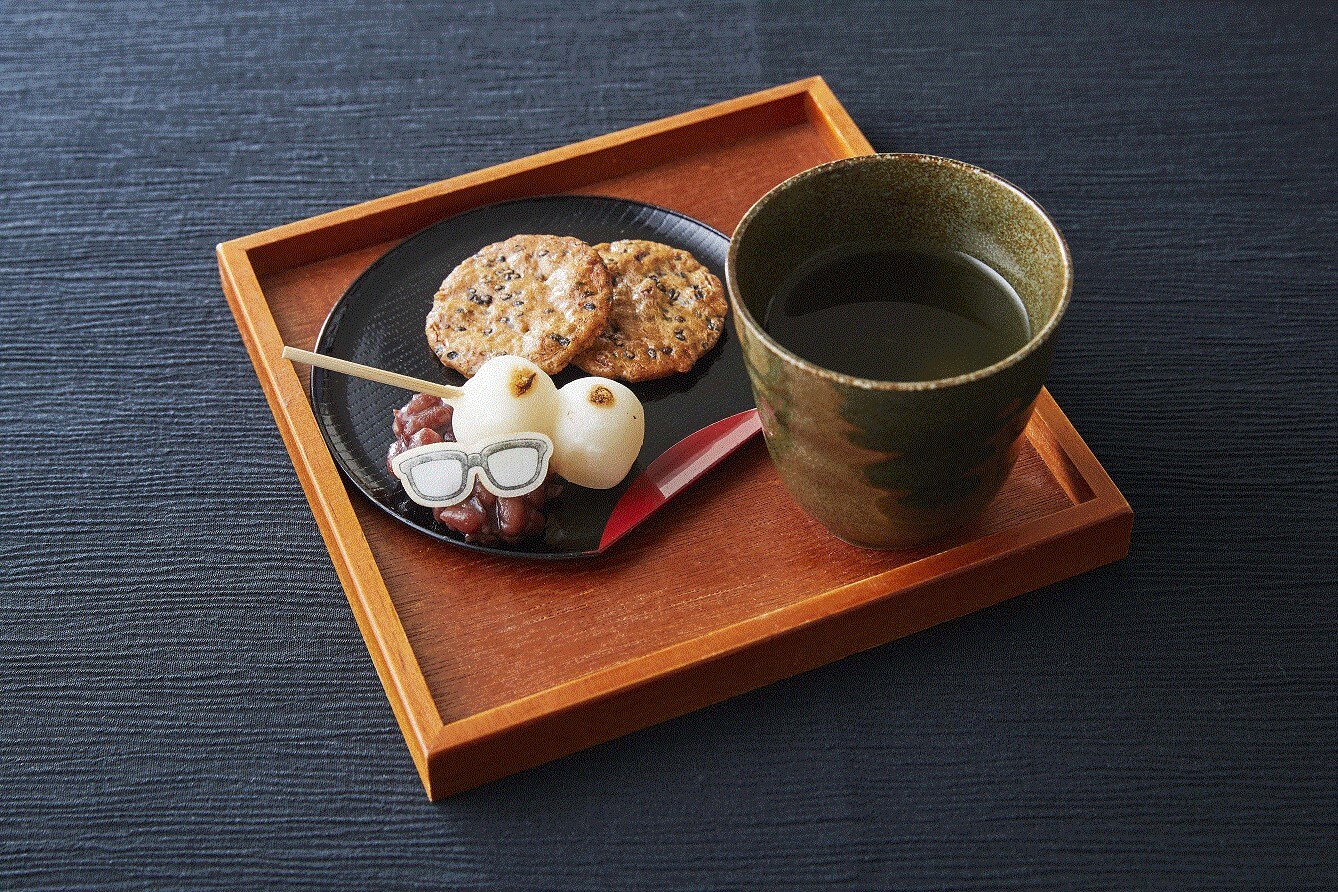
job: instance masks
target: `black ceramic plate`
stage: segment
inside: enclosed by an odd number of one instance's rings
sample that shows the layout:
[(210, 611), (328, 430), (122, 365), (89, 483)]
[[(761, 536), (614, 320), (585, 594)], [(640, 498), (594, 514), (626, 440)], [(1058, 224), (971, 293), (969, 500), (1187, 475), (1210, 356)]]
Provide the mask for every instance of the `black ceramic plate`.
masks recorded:
[[(559, 195), (515, 200), (474, 209), (425, 228), (389, 251), (359, 277), (332, 309), (315, 344), (317, 352), (433, 381), (460, 384), (464, 378), (441, 366), (428, 347), (423, 326), (436, 289), (455, 265), (485, 246), (518, 234), (547, 233), (577, 237), (591, 244), (631, 238), (657, 241), (689, 251), (723, 280), (728, 238), (707, 225), (673, 211), (641, 203), (608, 197)], [(632, 386), (646, 408), (646, 437), (635, 468), (621, 485), (605, 492), (570, 486), (548, 507), (548, 526), (544, 539), (515, 546), (486, 547), (465, 543), (462, 536), (435, 521), (430, 511), (411, 502), (386, 467), (386, 452), (392, 440), (392, 410), (409, 401), (409, 392), (313, 368), (312, 397), (315, 414), (338, 466), (357, 488), (391, 516), (438, 539), (481, 552), (538, 557), (571, 557), (596, 551), (606, 523), (625, 488), (641, 469), (679, 440), (709, 424), (752, 407), (753, 402), (737, 339), (729, 325), (717, 344), (690, 372)], [(558, 386), (585, 374), (572, 365), (554, 378)]]

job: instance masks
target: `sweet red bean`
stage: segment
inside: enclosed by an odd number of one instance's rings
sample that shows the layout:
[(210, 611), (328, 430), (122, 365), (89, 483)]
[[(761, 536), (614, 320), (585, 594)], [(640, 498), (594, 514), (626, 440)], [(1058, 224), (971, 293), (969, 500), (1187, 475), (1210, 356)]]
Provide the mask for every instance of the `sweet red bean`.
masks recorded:
[(442, 398), (423, 393), (418, 393), (413, 396), (408, 403), (404, 406), (403, 411), (409, 414), (417, 414), (429, 409), (439, 406), (443, 404)]
[[(439, 522), (465, 535), (466, 541), (492, 545), (499, 541), (515, 542), (542, 535), (546, 521), (543, 505), (562, 487), (554, 476), (547, 483), (534, 492), (522, 497), (500, 499), (477, 483), (468, 500), (458, 505), (435, 509), (434, 515)], [(418, 393), (401, 409), (394, 411), (392, 427), (396, 440), (389, 448), (387, 462), (407, 449), (430, 443), (453, 442), (453, 408), (438, 397)]]
[(481, 506), (486, 509), (490, 509), (494, 508), (497, 502), (497, 496), (487, 490), (480, 484), (476, 482), (472, 497), (477, 500)]
[(431, 428), (425, 428), (416, 432), (407, 441), (410, 448), (443, 442), (442, 436), (435, 430)]
[(514, 539), (522, 536), (528, 525), (530, 510), (523, 498), (503, 498), (498, 501), (496, 511), (498, 530), (502, 537), (508, 539)]
[(439, 508), (435, 510), (435, 515), (438, 521), (462, 533), (469, 535), (475, 534), (483, 527), (485, 520), (485, 514), (471, 500), (457, 505)]
[(453, 412), (451, 406), (443, 405), (428, 409), (419, 415), (420, 427), (440, 430), (451, 427)]

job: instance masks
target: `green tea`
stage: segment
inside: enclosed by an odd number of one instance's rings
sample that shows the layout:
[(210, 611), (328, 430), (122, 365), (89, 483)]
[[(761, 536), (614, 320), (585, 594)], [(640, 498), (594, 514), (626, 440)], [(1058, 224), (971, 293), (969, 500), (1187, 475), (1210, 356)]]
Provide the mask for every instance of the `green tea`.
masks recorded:
[(821, 255), (804, 264), (776, 291), (764, 314), (763, 327), (780, 344), (802, 358), (824, 368), (847, 375), (885, 381), (927, 381), (960, 375), (994, 364), (1021, 348), (1032, 336), (1027, 314), (1018, 294), (1001, 275), (980, 260), (961, 252), (935, 252), (909, 246), (857, 251), (846, 250)]

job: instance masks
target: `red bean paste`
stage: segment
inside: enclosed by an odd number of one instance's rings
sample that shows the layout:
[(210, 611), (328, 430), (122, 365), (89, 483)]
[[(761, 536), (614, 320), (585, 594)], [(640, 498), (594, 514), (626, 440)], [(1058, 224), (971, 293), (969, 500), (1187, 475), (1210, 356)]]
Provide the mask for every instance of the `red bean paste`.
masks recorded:
[[(477, 480), (469, 497), (457, 505), (431, 509), (437, 521), (462, 534), (467, 542), (488, 545), (503, 543), (513, 544), (542, 535), (546, 524), (545, 503), (562, 489), (559, 480), (551, 472), (544, 485), (533, 492), (521, 497), (498, 497), (487, 490)], [(394, 411), (393, 432), (396, 439), (389, 449), (387, 464), (406, 449), (434, 443), (455, 441), (452, 424), (453, 408), (438, 397), (421, 393), (415, 395), (404, 407)]]

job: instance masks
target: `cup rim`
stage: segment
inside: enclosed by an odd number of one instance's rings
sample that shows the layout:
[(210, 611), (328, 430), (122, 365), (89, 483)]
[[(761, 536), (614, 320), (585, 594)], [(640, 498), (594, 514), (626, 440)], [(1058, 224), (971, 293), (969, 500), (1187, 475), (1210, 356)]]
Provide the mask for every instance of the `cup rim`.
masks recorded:
[[(875, 391), (928, 391), (960, 386), (987, 378), (1022, 361), (1047, 341), (1065, 313), (1071, 298), (1073, 275), (1071, 254), (1061, 231), (1040, 203), (1015, 184), (978, 166), (944, 157), (920, 153), (874, 153), (826, 162), (794, 175), (774, 187), (757, 200), (740, 220), (731, 236), (726, 265), (727, 290), (736, 315), (753, 335), (786, 360), (806, 372), (841, 385)], [(1036, 212), (1058, 241), (1063, 269), (1063, 292), (1055, 310), (1046, 324), (1013, 353), (990, 365), (957, 376), (923, 381), (890, 381), (853, 376), (827, 369), (798, 356), (769, 335), (751, 314), (741, 296), (736, 274), (736, 264), (740, 233), (776, 195), (796, 184), (834, 169), (887, 161), (897, 161), (946, 166), (987, 179), (1013, 193)]]

